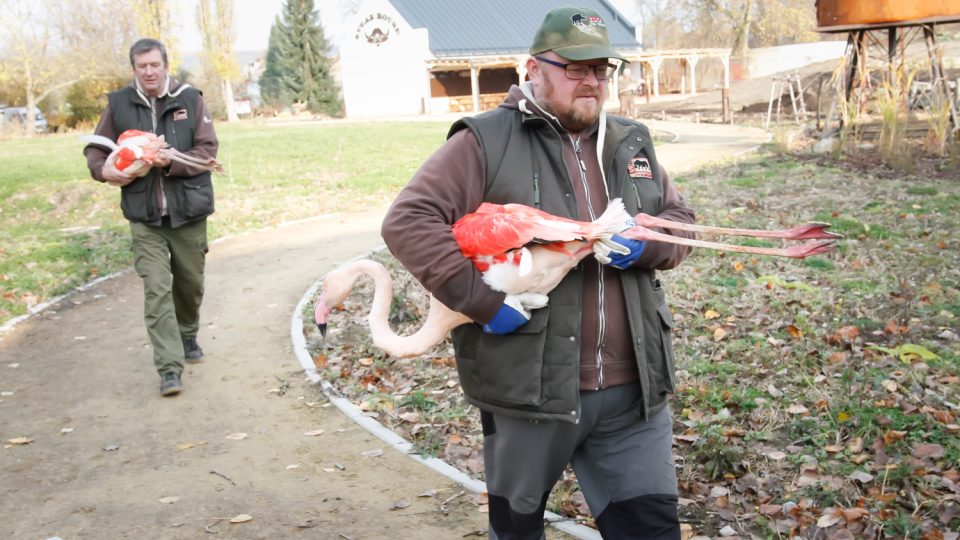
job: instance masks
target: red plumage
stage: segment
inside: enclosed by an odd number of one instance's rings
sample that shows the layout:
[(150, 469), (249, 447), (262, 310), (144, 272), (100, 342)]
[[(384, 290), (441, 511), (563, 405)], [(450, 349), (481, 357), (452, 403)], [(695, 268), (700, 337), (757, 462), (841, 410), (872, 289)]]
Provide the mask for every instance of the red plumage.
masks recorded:
[[(465, 215), (453, 225), (453, 232), (464, 256), (476, 262), (481, 258), (498, 256), (532, 243), (558, 243), (580, 240), (592, 240), (615, 233), (619, 229), (611, 226), (611, 220), (598, 220), (594, 222), (583, 222), (552, 215), (543, 211), (520, 204), (504, 204), (482, 203), (475, 212)], [(617, 221), (621, 230), (629, 215), (621, 213)]]

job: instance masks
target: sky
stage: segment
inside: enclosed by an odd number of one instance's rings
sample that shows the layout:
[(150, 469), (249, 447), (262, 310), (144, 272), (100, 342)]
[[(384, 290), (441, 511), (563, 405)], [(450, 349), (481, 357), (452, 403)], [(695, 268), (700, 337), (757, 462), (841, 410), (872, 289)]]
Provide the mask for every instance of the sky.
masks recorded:
[[(235, 2), (237, 39), (235, 45), (235, 51), (256, 51), (267, 50), (270, 29), (276, 17), (281, 11), (284, 0), (258, 0), (250, 2)], [(201, 49), (199, 33), (196, 27), (196, 0), (177, 0), (178, 18), (182, 21), (180, 49), (185, 52), (196, 52)], [(339, 13), (339, 0), (316, 0), (315, 4), (319, 10), (327, 39), (332, 40), (334, 36), (329, 26), (334, 23)], [(635, 3), (633, 0), (610, 0), (628, 18), (632, 17)]]

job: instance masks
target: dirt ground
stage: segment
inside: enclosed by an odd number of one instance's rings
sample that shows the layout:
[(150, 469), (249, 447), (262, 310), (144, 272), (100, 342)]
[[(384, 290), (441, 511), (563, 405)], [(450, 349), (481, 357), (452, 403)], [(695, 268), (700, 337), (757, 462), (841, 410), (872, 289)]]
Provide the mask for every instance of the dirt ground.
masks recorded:
[[(307, 382), (291, 348), (291, 314), (304, 292), (331, 267), (381, 245), (379, 229), (383, 208), (360, 213), (309, 220), (214, 243), (207, 264), (207, 290), (199, 339), (206, 353), (205, 362), (187, 366), (184, 376), (185, 391), (173, 398), (162, 398), (141, 316), (142, 290), (137, 274), (128, 272), (74, 295), (0, 336), (0, 536), (8, 538), (227, 538), (428, 539), (485, 536), (486, 518), (474, 494), (392, 449), (329, 406), (317, 387)], [(675, 172), (748, 150), (767, 138), (761, 131), (720, 125), (712, 139), (703, 126), (665, 125), (658, 127), (692, 135), (690, 145), (665, 145), (659, 156)], [(235, 524), (229, 520), (246, 515), (252, 519)], [(550, 538), (568, 538), (554, 531)]]

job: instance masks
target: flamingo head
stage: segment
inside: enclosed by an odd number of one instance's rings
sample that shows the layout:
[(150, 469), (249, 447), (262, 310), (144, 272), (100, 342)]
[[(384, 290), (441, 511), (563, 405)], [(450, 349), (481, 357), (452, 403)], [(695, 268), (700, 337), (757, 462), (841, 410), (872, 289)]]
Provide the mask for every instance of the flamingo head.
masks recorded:
[(322, 291), (315, 303), (314, 314), (314, 320), (322, 336), (326, 336), (328, 318), (334, 307), (342, 303), (350, 293), (359, 275), (355, 265), (345, 265), (329, 271), (323, 281)]
[(325, 292), (321, 294), (316, 301), (314, 311), (314, 320), (322, 336), (325, 337), (327, 330), (327, 321), (331, 310), (327, 301)]

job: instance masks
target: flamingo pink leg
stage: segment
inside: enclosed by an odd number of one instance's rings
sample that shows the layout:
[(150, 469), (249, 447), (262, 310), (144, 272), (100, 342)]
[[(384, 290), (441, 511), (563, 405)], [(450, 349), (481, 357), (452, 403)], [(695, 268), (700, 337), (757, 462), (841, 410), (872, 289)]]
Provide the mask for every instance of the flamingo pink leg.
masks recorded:
[(620, 235), (628, 239), (656, 241), (681, 245), (734, 252), (787, 257), (800, 259), (813, 255), (829, 252), (836, 247), (835, 240), (830, 240), (818, 242), (808, 242), (785, 248), (771, 248), (735, 245), (690, 239), (663, 234), (637, 225), (620, 233)]
[(789, 229), (771, 230), (763, 230), (728, 228), (681, 223), (675, 222), (641, 213), (636, 215), (634, 219), (637, 225), (649, 229), (655, 227), (712, 234), (785, 239), (790, 240), (835, 239), (843, 238), (843, 235), (826, 231), (830, 223), (814, 222), (795, 226)]

